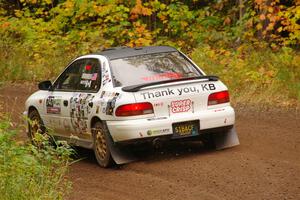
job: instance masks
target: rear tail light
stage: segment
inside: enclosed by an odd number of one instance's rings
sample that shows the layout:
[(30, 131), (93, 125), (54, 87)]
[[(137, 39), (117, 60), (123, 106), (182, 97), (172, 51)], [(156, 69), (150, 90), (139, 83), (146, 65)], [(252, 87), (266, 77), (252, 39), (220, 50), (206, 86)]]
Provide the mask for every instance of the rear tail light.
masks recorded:
[(150, 114), (154, 113), (152, 104), (148, 102), (146, 102), (142, 103), (128, 104), (120, 106), (116, 109), (115, 115), (116, 113), (116, 116), (132, 116), (141, 115)]
[(220, 91), (222, 92), (218, 92), (210, 94), (208, 98), (208, 106), (213, 105), (225, 103), (229, 102), (230, 100), (228, 91)]

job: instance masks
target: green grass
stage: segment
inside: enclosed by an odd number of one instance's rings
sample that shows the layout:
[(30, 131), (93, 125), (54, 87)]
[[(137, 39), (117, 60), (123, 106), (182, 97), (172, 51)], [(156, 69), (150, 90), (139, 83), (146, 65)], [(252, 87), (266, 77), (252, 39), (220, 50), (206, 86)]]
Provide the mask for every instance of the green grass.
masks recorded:
[(228, 86), (234, 104), (252, 104), (264, 106), (279, 106), (290, 107), (299, 106), (300, 98), (300, 53), (290, 48), (283, 48), (274, 52), (269, 48), (254, 48), (253, 46), (243, 45), (236, 49), (228, 49), (216, 48), (206, 45), (202, 45), (194, 50), (191, 55), (194, 61), (208, 74), (218, 75), (221, 79)]
[(63, 45), (58, 45), (54, 48), (50, 47), (46, 45), (35, 46), (22, 43), (9, 38), (4, 37), (2, 41), (0, 41), (0, 74), (2, 75), (0, 78), (0, 82), (15, 81), (38, 81), (52, 79), (56, 77), (73, 58), (79, 54), (79, 53), (73, 50), (66, 51)]
[(67, 195), (71, 188), (71, 184), (66, 178), (66, 174), (68, 170), (69, 162), (70, 161), (69, 157), (72, 151), (67, 145), (61, 145), (56, 148), (49, 144), (48, 140), (45, 136), (39, 135), (36, 137), (37, 147), (29, 143), (17, 142), (14, 137), (18, 134), (18, 130), (13, 129), (9, 120), (1, 119), (0, 122), (0, 199), (11, 200), (24, 200), (31, 199), (29, 200), (46, 199), (62, 199)]
[[(269, 47), (255, 47), (254, 45), (242, 44), (237, 48), (214, 47), (204, 44), (199, 46), (189, 53), (195, 62), (208, 74), (218, 75), (224, 83), (228, 86), (231, 93), (232, 102), (236, 104), (253, 104), (267, 106), (272, 106), (274, 105), (291, 107), (299, 105), (300, 99), (300, 52), (289, 48), (282, 48), (274, 51)], [(43, 80), (53, 80), (74, 57), (93, 50), (84, 45), (80, 46), (66, 46), (62, 41), (51, 41), (51, 46), (47, 46), (47, 42), (43, 45), (34, 46), (34, 44), (28, 43), (21, 44), (16, 40), (9, 37), (4, 37), (0, 44), (0, 75), (0, 86), (4, 82), (24, 81), (37, 82)]]

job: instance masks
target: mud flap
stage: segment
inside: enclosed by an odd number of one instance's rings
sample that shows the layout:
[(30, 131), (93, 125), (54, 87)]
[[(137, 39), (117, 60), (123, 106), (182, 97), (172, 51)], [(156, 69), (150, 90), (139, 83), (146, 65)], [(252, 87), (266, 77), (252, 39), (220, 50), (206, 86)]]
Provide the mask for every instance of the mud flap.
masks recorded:
[(215, 135), (213, 137), (216, 148), (216, 150), (221, 150), (227, 148), (228, 148), (239, 145), (239, 139), (237, 133), (235, 129), (235, 126), (224, 133), (213, 134)]
[(137, 160), (134, 155), (130, 152), (128, 148), (124, 147), (121, 147), (114, 143), (111, 136), (107, 137), (109, 138), (107, 142), (111, 152), (111, 155), (116, 164), (124, 164), (132, 162), (136, 160)]

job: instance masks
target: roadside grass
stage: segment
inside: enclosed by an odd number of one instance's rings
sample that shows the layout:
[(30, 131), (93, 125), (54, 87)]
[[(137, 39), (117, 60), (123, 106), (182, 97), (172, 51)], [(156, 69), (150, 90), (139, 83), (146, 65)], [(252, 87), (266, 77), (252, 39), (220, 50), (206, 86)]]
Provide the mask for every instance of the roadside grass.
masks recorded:
[[(237, 105), (253, 104), (256, 106), (269, 106), (290, 107), (299, 106), (300, 98), (300, 52), (289, 48), (283, 47), (275, 51), (266, 46), (260, 47), (253, 44), (242, 44), (237, 48), (221, 46), (202, 44), (189, 53), (193, 60), (208, 74), (218, 75), (223, 82), (227, 85), (231, 93), (232, 102)], [(60, 42), (53, 41), (50, 46), (45, 45), (35, 46), (29, 43), (22, 43), (8, 37), (4, 37), (0, 43), (0, 75), (0, 87), (7, 82), (38, 82), (44, 80), (54, 80), (71, 60), (77, 56), (88, 52), (87, 47), (65, 46)]]
[(192, 52), (191, 56), (196, 63), (208, 74), (219, 76), (222, 81), (228, 86), (232, 98), (232, 102), (236, 105), (242, 106), (253, 105), (259, 108), (262, 107), (272, 107), (276, 106), (293, 108), (294, 107), (299, 107), (300, 103), (300, 53), (290, 48), (283, 48), (274, 52), (269, 48), (254, 48), (254, 46), (242, 45), (237, 49), (214, 48), (207, 45), (201, 45)]
[[(12, 39), (4, 37), (2, 41), (0, 41), (0, 83), (7, 82), (29, 81), (30, 82), (34, 81), (34, 82), (51, 79), (55, 78), (64, 68), (77, 54), (78, 52), (70, 50), (68, 51), (62, 46), (57, 44), (56, 48), (52, 48), (46, 45), (36, 46), (31, 45), (22, 43)], [(38, 47), (38, 50), (33, 49)]]
[(37, 145), (33, 145), (30, 143), (22, 142), (18, 142), (15, 138), (19, 131), (15, 128), (13, 126), (10, 120), (2, 116), (0, 119), (0, 199), (10, 200), (41, 199), (63, 199), (71, 189), (71, 182), (67, 180), (66, 175), (70, 161), (70, 155), (74, 152), (67, 144), (61, 143), (56, 147), (52, 146), (47, 137), (38, 133), (35, 139)]

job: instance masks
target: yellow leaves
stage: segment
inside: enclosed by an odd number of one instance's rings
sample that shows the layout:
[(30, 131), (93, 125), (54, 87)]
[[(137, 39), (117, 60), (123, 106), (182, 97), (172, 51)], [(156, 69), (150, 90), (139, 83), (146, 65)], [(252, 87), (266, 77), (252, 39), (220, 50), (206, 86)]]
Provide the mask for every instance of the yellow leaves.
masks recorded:
[(1, 26), (1, 28), (5, 28), (10, 26), (11, 25), (10, 22), (4, 22)]
[(262, 21), (266, 19), (266, 16), (263, 14), (262, 13), (259, 17), (260, 20)]
[(133, 32), (129, 32), (128, 35), (129, 37), (133, 37), (134, 35), (134, 33)]
[(181, 47), (185, 45), (185, 42), (182, 40), (178, 40), (177, 43), (180, 47), (181, 45)]
[(74, 1), (69, 0), (65, 2), (65, 7), (66, 9), (70, 9), (74, 7)]
[(260, 67), (258, 70), (259, 74), (260, 72), (261, 77), (263, 77), (264, 81), (270, 80), (271, 79), (275, 77), (277, 72), (275, 70), (271, 69), (267, 69), (264, 67)]
[(246, 27), (250, 29), (251, 28), (253, 27), (253, 20), (251, 17), (246, 23)]
[(283, 28), (282, 26), (277, 29), (278, 32), (282, 32)]
[(269, 31), (273, 30), (275, 23), (269, 23), (266, 29), (268, 31)]
[(144, 33), (145, 30), (145, 26), (137, 26), (139, 27), (135, 27), (137, 28), (135, 29), (138, 34), (140, 34)]
[(274, 9), (274, 8), (270, 6), (269, 8), (268, 6), (268, 11), (269, 13), (273, 13)]
[(230, 25), (231, 24), (231, 20), (230, 17), (226, 17), (224, 20), (223, 24), (226, 25)]
[(18, 17), (22, 17), (23, 15), (23, 11), (19, 10), (14, 10), (15, 16)]
[(181, 21), (180, 23), (182, 28), (184, 28), (189, 25), (188, 24), (186, 21)]
[(255, 3), (257, 4), (261, 4), (265, 1), (263, 0), (255, 0)]
[(146, 46), (151, 44), (153, 40), (153, 38), (151, 32), (146, 28), (148, 27), (144, 24), (142, 24), (138, 21), (133, 23), (133, 30), (128, 32), (127, 35), (128, 35), (130, 40), (127, 44), (128, 45), (132, 47), (137, 46)]
[(137, 19), (139, 15), (148, 16), (150, 16), (152, 14), (152, 10), (151, 9), (144, 6), (143, 5), (141, 0), (136, 0), (136, 5), (132, 8), (131, 12), (131, 16), (130, 19), (133, 19), (131, 20)]
[(86, 32), (81, 31), (80, 33), (79, 31), (79, 35), (81, 39), (84, 39), (86, 35)]
[(258, 30), (262, 30), (263, 27), (261, 23), (258, 23), (256, 26), (257, 31)]
[(166, 21), (167, 17), (164, 15), (160, 15), (162, 14), (158, 15), (158, 18), (164, 23), (168, 22)]

